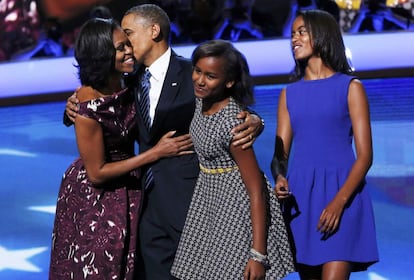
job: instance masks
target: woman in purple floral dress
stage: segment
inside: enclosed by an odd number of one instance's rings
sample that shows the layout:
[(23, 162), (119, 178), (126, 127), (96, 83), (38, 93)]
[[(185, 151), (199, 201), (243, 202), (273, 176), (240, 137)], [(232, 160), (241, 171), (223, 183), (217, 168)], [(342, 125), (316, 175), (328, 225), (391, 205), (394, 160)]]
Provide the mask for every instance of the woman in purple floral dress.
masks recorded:
[(123, 31), (115, 21), (100, 19), (90, 19), (82, 28), (76, 43), (75, 56), (78, 64), (79, 76), (82, 85), (77, 94), (79, 101), (79, 113), (75, 125), (76, 136), (80, 157), (72, 163), (64, 174), (58, 195), (55, 222), (53, 231), (49, 279), (133, 279), (136, 260), (138, 254), (136, 245), (141, 197), (140, 175), (139, 167), (162, 157), (178, 155), (192, 145), (188, 134), (173, 138), (174, 132), (169, 132), (151, 149), (139, 155), (134, 156), (134, 144), (137, 134), (137, 126), (135, 120), (135, 106), (133, 90), (128, 89), (124, 73), (132, 73), (134, 68), (134, 59), (131, 45)]

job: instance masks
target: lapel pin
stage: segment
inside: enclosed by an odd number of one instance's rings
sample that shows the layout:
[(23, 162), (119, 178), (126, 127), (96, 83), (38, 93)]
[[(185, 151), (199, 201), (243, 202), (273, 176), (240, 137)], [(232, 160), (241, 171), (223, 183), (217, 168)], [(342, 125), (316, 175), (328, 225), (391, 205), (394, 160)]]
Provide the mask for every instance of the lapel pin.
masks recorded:
[(174, 82), (170, 85), (174, 87), (178, 85), (176, 84), (178, 83)]

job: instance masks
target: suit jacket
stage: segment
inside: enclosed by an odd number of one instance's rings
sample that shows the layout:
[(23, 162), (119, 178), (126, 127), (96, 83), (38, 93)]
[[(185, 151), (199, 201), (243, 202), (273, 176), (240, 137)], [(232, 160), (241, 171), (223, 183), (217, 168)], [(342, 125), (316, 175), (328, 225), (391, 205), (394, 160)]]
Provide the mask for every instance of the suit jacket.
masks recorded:
[[(179, 56), (172, 52), (170, 62), (161, 93), (156, 109), (152, 126), (149, 131), (145, 126), (137, 101), (137, 120), (139, 128), (139, 133), (138, 140), (140, 153), (145, 151), (154, 146), (165, 133), (173, 130), (177, 131), (177, 135), (189, 133), (189, 128), (195, 109), (195, 98), (193, 85), (191, 76), (192, 70), (192, 66), (189, 60)], [(145, 191), (150, 205), (146, 206), (152, 209), (156, 208), (157, 214), (161, 216), (163, 220), (167, 222), (176, 229), (181, 231), (184, 225), (187, 212), (199, 171), (197, 155), (195, 154), (164, 158), (159, 160), (151, 165), (152, 172), (154, 177), (154, 186)], [(139, 94), (140, 86), (136, 87), (136, 94)]]

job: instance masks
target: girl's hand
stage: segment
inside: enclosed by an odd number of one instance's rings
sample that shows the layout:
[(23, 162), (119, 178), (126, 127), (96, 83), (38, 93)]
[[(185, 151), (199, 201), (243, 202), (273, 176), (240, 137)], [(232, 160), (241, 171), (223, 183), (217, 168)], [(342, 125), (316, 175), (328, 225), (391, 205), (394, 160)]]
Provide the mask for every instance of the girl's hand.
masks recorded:
[(244, 280), (260, 280), (265, 279), (265, 267), (260, 263), (251, 259), (249, 259), (247, 264), (245, 268), (243, 276), (244, 276)]
[(291, 194), (290, 190), (289, 192), (289, 187), (288, 182), (286, 178), (279, 174), (277, 177), (277, 178), (274, 190), (276, 196), (279, 200), (284, 199), (290, 196)]
[(336, 198), (329, 203), (321, 213), (317, 227), (318, 231), (329, 234), (335, 232), (338, 228), (343, 211), (345, 204), (344, 202), (339, 200)]

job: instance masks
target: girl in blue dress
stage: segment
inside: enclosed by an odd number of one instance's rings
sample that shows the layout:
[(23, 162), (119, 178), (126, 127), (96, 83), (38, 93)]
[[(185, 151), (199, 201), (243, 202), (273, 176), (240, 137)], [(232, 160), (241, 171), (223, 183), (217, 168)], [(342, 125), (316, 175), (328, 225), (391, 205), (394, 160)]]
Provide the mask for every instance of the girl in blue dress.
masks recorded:
[(359, 80), (350, 75), (352, 71), (345, 54), (345, 49), (339, 26), (334, 18), (328, 13), (317, 10), (301, 11), (293, 23), (291, 37), (292, 52), (296, 63), (294, 74), (296, 81), (281, 91), (278, 108), (275, 156), (272, 162), (273, 175), (276, 181), (275, 192), (283, 207), (284, 213), (291, 230), (297, 268), (301, 279), (349, 279), (351, 271), (366, 270), (368, 266), (378, 261), (378, 255), (373, 211), (370, 197), (366, 188), (365, 177), (372, 163), (373, 153), (368, 100), (363, 86)]

